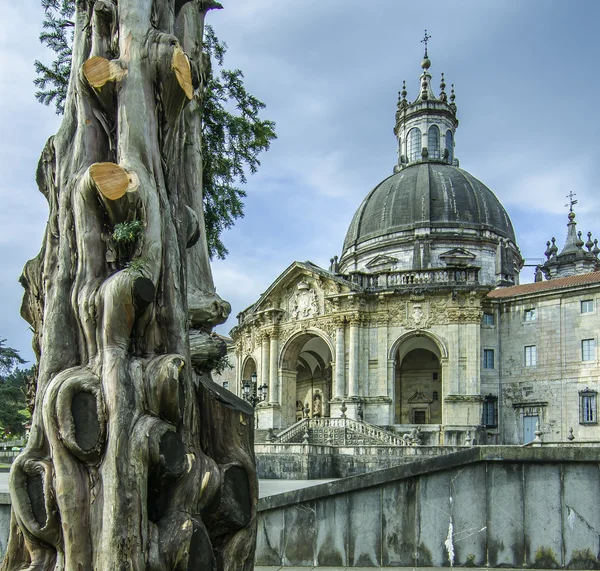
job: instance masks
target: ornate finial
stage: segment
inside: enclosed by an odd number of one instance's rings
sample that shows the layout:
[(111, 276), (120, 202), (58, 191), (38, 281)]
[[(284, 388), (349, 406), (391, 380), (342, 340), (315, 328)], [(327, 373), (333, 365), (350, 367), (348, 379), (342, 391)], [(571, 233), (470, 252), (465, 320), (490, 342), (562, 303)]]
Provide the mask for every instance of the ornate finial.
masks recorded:
[(455, 97), (454, 84), (451, 84), (451, 92), (450, 99), (451, 103), (454, 103), (455, 101)]
[(446, 85), (445, 82), (444, 78), (444, 74), (442, 71), (441, 75), (440, 92), (440, 100), (445, 102), (447, 100), (447, 96), (445, 92)]
[(552, 237), (551, 241), (552, 243), (550, 249), (551, 256), (555, 256), (558, 252), (558, 248), (556, 245), (556, 238), (554, 237)]
[(577, 241), (575, 243), (576, 246), (581, 249), (584, 245), (584, 242), (582, 238), (582, 233), (580, 230), (577, 235), (578, 237)]
[(407, 81), (403, 80), (403, 83), (401, 95), (403, 100), (406, 100), (407, 94), (406, 86), (406, 82)]
[(547, 248), (545, 252), (545, 256), (547, 257), (548, 260), (551, 256), (550, 245), (551, 245), (550, 241), (548, 241), (546, 242)]
[(577, 195), (571, 191), (570, 191), (569, 195), (567, 195), (568, 200), (569, 198), (569, 203), (566, 204), (565, 207), (569, 207), (569, 212), (572, 213), (573, 211), (573, 206), (578, 203), (578, 201), (573, 199), (573, 197)]
[(425, 29), (424, 39), (420, 42), (425, 44), (425, 48), (424, 57), (426, 60), (428, 57), (428, 42), (431, 38), (430, 34), (429, 36), (426, 29)]
[(594, 245), (594, 243), (591, 238), (592, 234), (593, 233), (589, 232), (587, 234), (588, 239), (585, 245), (589, 252), (590, 250), (590, 253)]
[(428, 83), (426, 74), (423, 74), (422, 85), (421, 99), (426, 100), (428, 99)]
[(592, 251), (593, 255), (597, 257), (600, 253), (600, 249), (598, 246), (598, 240), (596, 239), (594, 239), (594, 247)]

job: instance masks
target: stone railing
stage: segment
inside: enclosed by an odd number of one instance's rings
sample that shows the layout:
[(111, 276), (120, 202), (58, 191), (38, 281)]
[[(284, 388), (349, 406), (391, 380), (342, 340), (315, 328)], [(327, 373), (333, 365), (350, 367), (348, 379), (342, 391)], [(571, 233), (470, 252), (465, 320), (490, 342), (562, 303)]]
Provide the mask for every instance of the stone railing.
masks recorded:
[(342, 417), (332, 418), (326, 417), (324, 418), (303, 419), (280, 433), (275, 439), (275, 443), (295, 443), (306, 442), (315, 445), (331, 445), (340, 446), (370, 444), (376, 444), (392, 446), (404, 446), (418, 443), (410, 439), (407, 439), (376, 426), (365, 422)]
[(310, 419), (302, 419), (294, 424), (287, 428), (282, 431), (276, 436), (274, 441), (278, 443), (285, 443), (300, 442), (307, 429), (307, 425)]
[(472, 267), (464, 268), (434, 268), (422, 270), (414, 270), (392, 271), (377, 274), (353, 273), (348, 276), (349, 280), (357, 285), (369, 289), (383, 289), (399, 287), (447, 285), (479, 285), (479, 268)]

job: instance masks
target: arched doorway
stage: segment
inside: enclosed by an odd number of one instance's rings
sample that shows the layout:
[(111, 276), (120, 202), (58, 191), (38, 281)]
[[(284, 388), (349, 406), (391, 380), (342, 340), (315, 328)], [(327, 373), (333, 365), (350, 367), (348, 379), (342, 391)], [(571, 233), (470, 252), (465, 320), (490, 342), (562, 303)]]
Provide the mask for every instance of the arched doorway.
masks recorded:
[(242, 375), (241, 379), (242, 381), (251, 379), (252, 375), (257, 373), (257, 368), (255, 360), (251, 357), (248, 357), (245, 361), (242, 370)]
[[(242, 374), (240, 380), (240, 386), (236, 387), (236, 393), (238, 396), (242, 396), (242, 387), (245, 382), (251, 382), (250, 386), (252, 387), (252, 382), (253, 375), (257, 375), (257, 366), (255, 361), (253, 357), (248, 356), (244, 362), (242, 368)], [(254, 386), (252, 390), (256, 390)]]
[(306, 415), (311, 418), (329, 416), (329, 401), (332, 397), (331, 374), (331, 365), (332, 355), (331, 348), (324, 338), (315, 333), (307, 332), (299, 335), (290, 340), (282, 352), (281, 366), (282, 372), (282, 414), (284, 425), (289, 425), (301, 419)]
[(396, 352), (395, 359), (395, 424), (442, 424), (442, 377), (441, 356), (439, 347), (431, 338), (424, 336), (413, 336), (400, 343)]

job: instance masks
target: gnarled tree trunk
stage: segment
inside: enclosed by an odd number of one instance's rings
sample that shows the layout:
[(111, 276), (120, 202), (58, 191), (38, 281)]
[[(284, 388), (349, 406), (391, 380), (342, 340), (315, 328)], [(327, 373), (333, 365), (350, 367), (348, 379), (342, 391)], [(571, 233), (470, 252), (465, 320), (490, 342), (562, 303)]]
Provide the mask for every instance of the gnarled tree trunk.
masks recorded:
[[(21, 313), (32, 324), (39, 367), (32, 426), (28, 445), (12, 466), (10, 482), (13, 511), (10, 540), (1, 570), (84, 571), (253, 569), (256, 522), (257, 485), (252, 445), (252, 409), (210, 380), (211, 356), (221, 354), (211, 327), (226, 320), (230, 307), (215, 294), (205, 240), (201, 188), (200, 106), (208, 64), (201, 53), (205, 12), (219, 5), (206, 0), (77, 0), (72, 70), (63, 124), (42, 152), (37, 183), (49, 202), (50, 214), (41, 253), (26, 265), (21, 281), (26, 291)], [(193, 331), (197, 355), (190, 355), (189, 330)]]

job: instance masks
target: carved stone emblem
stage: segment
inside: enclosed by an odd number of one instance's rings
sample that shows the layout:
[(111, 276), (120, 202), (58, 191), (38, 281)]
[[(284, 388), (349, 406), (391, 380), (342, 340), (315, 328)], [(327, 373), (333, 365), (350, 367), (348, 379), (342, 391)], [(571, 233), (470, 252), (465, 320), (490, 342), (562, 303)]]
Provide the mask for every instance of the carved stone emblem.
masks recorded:
[(410, 324), (415, 328), (424, 328), (429, 326), (429, 305), (425, 302), (410, 302), (409, 307), (409, 320)]
[(291, 302), (290, 313), (294, 319), (304, 319), (312, 316), (316, 316), (320, 314), (317, 292), (313, 289), (305, 282), (300, 282), (297, 287), (297, 291), (292, 297)]

